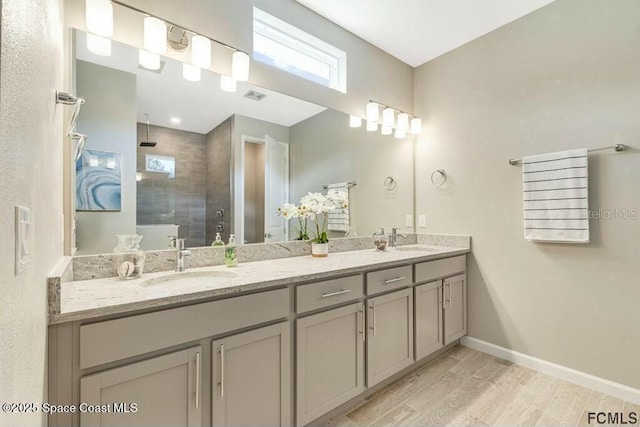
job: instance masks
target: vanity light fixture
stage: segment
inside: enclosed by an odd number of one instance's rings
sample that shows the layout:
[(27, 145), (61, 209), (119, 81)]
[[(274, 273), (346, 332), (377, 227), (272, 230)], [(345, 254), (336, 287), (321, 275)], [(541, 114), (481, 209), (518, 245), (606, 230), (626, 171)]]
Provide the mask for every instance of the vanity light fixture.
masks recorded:
[(406, 132), (409, 128), (409, 115), (406, 113), (399, 113), (397, 117), (397, 129), (401, 131)]
[(237, 88), (237, 81), (232, 77), (221, 75), (220, 82), (220, 86), (223, 91), (228, 92), (235, 92)]
[(199, 35), (194, 35), (192, 39), (192, 63), (198, 67), (207, 69), (211, 67), (211, 41), (207, 38), (203, 36)]
[(379, 104), (375, 102), (371, 101), (370, 100), (366, 107), (366, 117), (369, 122), (377, 123), (379, 119)]
[(158, 54), (152, 53), (142, 49), (139, 49), (139, 65), (149, 70), (158, 70), (160, 67), (160, 57)]
[(378, 123), (373, 121), (367, 120), (366, 129), (369, 132), (374, 132), (378, 130)]
[(102, 56), (111, 56), (111, 40), (107, 38), (96, 35), (91, 33), (86, 33), (86, 41), (87, 49), (91, 52), (97, 55)]
[(416, 117), (411, 120), (411, 123), (410, 132), (415, 135), (416, 134), (420, 134), (422, 131), (422, 122), (421, 118)]
[(422, 119), (404, 111), (379, 102), (374, 100), (370, 99), (366, 105), (367, 117), (367, 131), (373, 131), (377, 130), (377, 126), (372, 125), (378, 122), (379, 111), (382, 107), (382, 126), (381, 131), (383, 135), (389, 135), (395, 132), (396, 138), (404, 138), (409, 133), (414, 134), (418, 134), (422, 132)]
[(358, 128), (362, 126), (362, 118), (358, 117), (359, 116), (350, 115), (350, 127), (354, 128)]
[(382, 123), (383, 127), (394, 127), (395, 111), (393, 108), (387, 107), (383, 110), (382, 115), (383, 118)]
[(201, 80), (201, 69), (198, 67), (188, 63), (183, 63), (183, 71), (182, 73), (185, 80), (193, 82), (197, 82)]
[(249, 56), (245, 52), (239, 51), (235, 51), (232, 56), (232, 71), (231, 76), (237, 81), (247, 81), (249, 77), (249, 70), (250, 60)]
[(113, 6), (110, 0), (86, 0), (86, 25), (88, 32), (102, 37), (109, 38), (113, 36)]
[(381, 134), (384, 135), (391, 135), (393, 131), (393, 128), (390, 126), (384, 126), (384, 124), (381, 128)]
[(158, 54), (165, 54), (167, 49), (167, 27), (165, 22), (157, 18), (149, 16), (144, 19), (144, 48), (149, 51)]

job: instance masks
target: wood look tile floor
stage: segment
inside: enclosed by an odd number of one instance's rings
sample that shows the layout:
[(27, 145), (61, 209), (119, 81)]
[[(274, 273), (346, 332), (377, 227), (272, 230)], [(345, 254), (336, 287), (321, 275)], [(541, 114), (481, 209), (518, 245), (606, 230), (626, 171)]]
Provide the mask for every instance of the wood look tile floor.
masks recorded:
[(593, 426), (602, 424), (588, 423), (587, 412), (622, 412), (626, 418), (631, 411), (640, 414), (639, 406), (547, 375), (459, 345), (425, 366), (381, 390), (348, 414), (330, 421), (326, 426), (335, 427), (432, 426)]

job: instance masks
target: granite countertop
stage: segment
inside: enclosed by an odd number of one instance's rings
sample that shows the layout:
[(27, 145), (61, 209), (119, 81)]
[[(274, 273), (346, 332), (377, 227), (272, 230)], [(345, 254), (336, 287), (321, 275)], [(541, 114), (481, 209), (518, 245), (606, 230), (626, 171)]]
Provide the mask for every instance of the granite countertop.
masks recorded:
[[(324, 279), (334, 276), (399, 265), (459, 255), (469, 252), (470, 248), (419, 244), (398, 247), (402, 249), (379, 252), (370, 249), (332, 253), (326, 258), (315, 258), (304, 256), (242, 263), (236, 268), (218, 266), (187, 269), (184, 273), (166, 272), (143, 274), (142, 278), (131, 280), (121, 280), (117, 278), (107, 278), (63, 283), (61, 287), (60, 313), (50, 315), (49, 324), (55, 324), (144, 309), (200, 300), (228, 294)], [(181, 282), (166, 280), (168, 276), (180, 278)]]

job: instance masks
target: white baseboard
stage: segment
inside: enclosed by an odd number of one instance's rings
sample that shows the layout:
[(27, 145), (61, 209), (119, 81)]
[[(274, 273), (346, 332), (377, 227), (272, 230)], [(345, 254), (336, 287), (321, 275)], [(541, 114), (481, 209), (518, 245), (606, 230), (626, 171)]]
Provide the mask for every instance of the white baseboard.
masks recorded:
[(481, 340), (474, 338), (464, 336), (460, 341), (462, 345), (470, 348), (538, 371), (563, 380), (627, 401), (640, 405), (640, 390), (580, 371), (576, 370), (515, 351)]

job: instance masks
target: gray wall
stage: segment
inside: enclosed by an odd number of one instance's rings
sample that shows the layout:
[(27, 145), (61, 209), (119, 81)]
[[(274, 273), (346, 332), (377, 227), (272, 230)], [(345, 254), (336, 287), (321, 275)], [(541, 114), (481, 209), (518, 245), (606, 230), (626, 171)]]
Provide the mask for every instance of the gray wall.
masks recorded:
[[(351, 222), (360, 236), (369, 236), (379, 227), (404, 229), (405, 215), (413, 213), (413, 151), (412, 136), (401, 140), (388, 136), (384, 136), (377, 132), (367, 132), (364, 127), (351, 129), (348, 125), (348, 116), (335, 110), (327, 110), (295, 125), (290, 128), (290, 200), (296, 204), (307, 192), (322, 192), (322, 185), (355, 180), (359, 183), (350, 190)], [(384, 188), (384, 181), (387, 176), (396, 177), (398, 184), (396, 190), (388, 193)], [(333, 235), (343, 236), (344, 232)]]
[[(590, 245), (536, 244), (523, 240), (521, 168), (508, 165), (506, 160), (528, 154), (582, 147), (596, 148), (622, 142), (636, 147), (624, 153), (601, 152), (590, 156), (590, 209), (640, 209), (640, 161), (638, 137), (640, 133), (640, 60), (639, 1), (560, 0), (418, 68), (415, 77), (416, 113), (426, 118), (425, 131), (417, 141), (417, 213), (427, 213), (429, 231), (473, 235), (473, 252), (469, 264), (469, 328), (470, 336), (637, 388), (640, 384), (638, 360), (640, 353), (640, 285), (640, 220), (636, 218), (592, 219)], [(428, 182), (431, 171), (446, 168), (452, 186), (441, 192)]]
[[(157, 143), (156, 147), (140, 147), (139, 142), (146, 140), (146, 123), (137, 123), (138, 137), (138, 171), (143, 174), (143, 179), (137, 183), (137, 224), (160, 224), (165, 223), (179, 225), (179, 237), (186, 239), (186, 247), (206, 246), (206, 206), (207, 140), (206, 135), (157, 126), (149, 125), (149, 140)], [(175, 157), (176, 166), (175, 178), (169, 179), (166, 174), (146, 172), (145, 161), (145, 154), (152, 154)], [(165, 219), (157, 215), (166, 211), (163, 207), (169, 205), (174, 215)]]
[(230, 117), (207, 134), (207, 145), (206, 158), (207, 162), (206, 185), (206, 244), (211, 244), (215, 238), (217, 225), (220, 220), (216, 215), (216, 211), (220, 209), (224, 210), (224, 230), (221, 235), (226, 244), (233, 229), (233, 217), (231, 209), (231, 167), (233, 118)]
[(117, 243), (115, 234), (136, 234), (136, 75), (78, 60), (76, 64), (76, 85), (77, 95), (85, 98), (86, 102), (78, 119), (77, 128), (79, 132), (88, 135), (85, 148), (89, 149), (121, 153), (122, 184), (121, 197), (121, 212), (76, 212), (78, 255), (112, 252)]
[[(21, 0), (1, 0), (0, 26), (0, 157), (3, 169), (0, 185), (0, 239), (3, 256), (0, 272), (0, 376), (0, 402), (29, 402), (40, 403), (47, 400), (46, 356), (47, 306), (46, 278), (62, 257), (62, 202), (63, 144), (69, 144), (63, 133), (63, 110), (70, 108), (54, 104), (54, 92), (63, 88), (63, 46), (62, 1), (28, 2)], [(18, 276), (14, 274), (14, 205), (30, 206), (34, 230), (32, 237), (32, 258), (30, 266)], [(37, 426), (46, 425), (46, 416), (41, 412), (27, 413), (1, 413), (0, 426), (5, 427), (22, 425)]]

